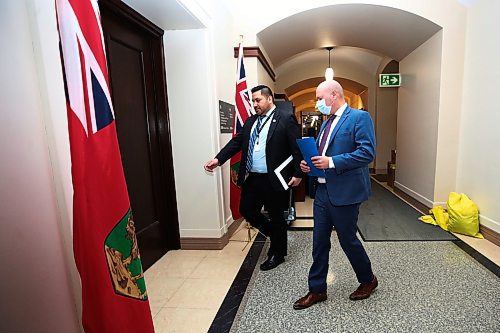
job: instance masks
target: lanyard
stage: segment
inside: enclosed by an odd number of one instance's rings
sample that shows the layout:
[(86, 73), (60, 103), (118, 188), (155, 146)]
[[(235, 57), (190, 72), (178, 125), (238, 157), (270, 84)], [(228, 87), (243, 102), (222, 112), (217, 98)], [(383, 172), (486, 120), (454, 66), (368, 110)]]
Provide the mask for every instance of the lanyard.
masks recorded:
[(271, 118), (275, 111), (274, 109), (269, 116), (267, 116), (265, 121), (264, 122), (260, 127), (260, 128), (256, 126), (255, 130), (257, 131), (257, 138), (259, 138), (260, 133), (266, 124)]

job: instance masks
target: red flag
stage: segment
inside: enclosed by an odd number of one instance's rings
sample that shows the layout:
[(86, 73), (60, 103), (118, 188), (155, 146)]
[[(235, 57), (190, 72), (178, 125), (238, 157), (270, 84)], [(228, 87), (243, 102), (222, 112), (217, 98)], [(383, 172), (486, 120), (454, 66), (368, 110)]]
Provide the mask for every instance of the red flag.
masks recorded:
[(83, 312), (82, 316), (83, 326), (86, 332), (106, 333), (123, 332), (154, 332), (132, 215), (120, 155), (108, 82), (108, 76), (100, 18), (96, 0), (56, 0), (57, 17), (65, 82), (74, 192), (73, 203), (73, 245), (75, 261), (81, 278)]
[[(235, 102), (236, 105), (234, 118), (233, 137), (237, 135), (241, 130), (247, 118), (251, 116), (253, 108), (251, 104), (247, 87), (246, 78), (243, 60), (243, 47), (240, 42), (238, 54)], [(230, 206), (233, 218), (234, 220), (241, 218), (241, 215), (239, 211), (240, 195), (241, 190), (237, 185), (237, 180), (241, 157), (241, 151), (231, 158), (230, 163), (230, 176), (231, 180), (230, 187)]]

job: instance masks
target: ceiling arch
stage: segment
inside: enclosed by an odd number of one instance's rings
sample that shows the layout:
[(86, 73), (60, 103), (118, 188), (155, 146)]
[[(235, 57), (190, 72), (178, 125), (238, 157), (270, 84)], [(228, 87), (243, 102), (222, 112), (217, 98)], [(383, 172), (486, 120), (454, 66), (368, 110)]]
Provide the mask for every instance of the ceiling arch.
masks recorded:
[[(296, 83), (284, 89), (288, 99), (292, 102), (295, 107), (296, 116), (299, 117), (301, 112), (306, 110), (310, 111), (315, 109), (316, 97), (315, 89), (323, 81), (325, 80), (324, 77), (314, 77)], [(367, 87), (355, 81), (346, 78), (336, 77), (335, 79), (341, 84), (345, 92), (345, 98), (351, 100), (358, 99), (360, 98), (354, 96), (358, 96), (368, 89)]]
[(395, 8), (376, 5), (362, 4), (338, 4), (308, 10), (292, 15), (277, 22), (260, 31), (257, 35), (268, 56), (275, 67), (279, 66), (295, 55), (309, 50), (322, 48), (328, 46), (351, 46), (375, 51), (398, 61), (405, 57), (442, 28), (440, 26), (418, 15)]
[[(287, 96), (291, 99), (295, 96), (301, 95), (300, 92), (306, 92), (308, 93), (312, 90), (315, 96), (315, 89), (320, 83), (326, 79), (323, 77), (314, 77), (296, 83), (284, 89)], [(344, 90), (348, 90), (355, 94), (360, 94), (368, 88), (366, 86), (355, 81), (345, 78), (339, 77), (335, 77), (335, 80), (340, 83)]]

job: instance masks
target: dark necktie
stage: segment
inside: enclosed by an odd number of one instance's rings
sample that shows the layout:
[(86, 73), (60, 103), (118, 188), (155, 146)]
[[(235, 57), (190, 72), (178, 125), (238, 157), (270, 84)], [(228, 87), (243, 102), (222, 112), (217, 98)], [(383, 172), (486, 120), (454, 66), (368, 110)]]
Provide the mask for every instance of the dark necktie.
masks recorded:
[(336, 115), (332, 115), (328, 120), (322, 133), (322, 136), (319, 145), (318, 150), (320, 157), (322, 154), (327, 141), (334, 118), (335, 120)]
[(257, 123), (251, 135), (249, 142), (247, 158), (246, 165), (246, 170), (247, 174), (249, 173), (252, 167), (253, 161), (253, 152), (256, 140), (260, 133), (262, 120), (265, 117), (259, 116), (258, 115), (257, 122)]

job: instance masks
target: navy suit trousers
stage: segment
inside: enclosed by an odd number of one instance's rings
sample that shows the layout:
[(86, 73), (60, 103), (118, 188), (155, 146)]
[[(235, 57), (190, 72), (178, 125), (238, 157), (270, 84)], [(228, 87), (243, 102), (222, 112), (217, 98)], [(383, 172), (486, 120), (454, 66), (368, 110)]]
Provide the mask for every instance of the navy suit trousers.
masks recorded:
[(370, 282), (373, 278), (373, 274), (370, 261), (366, 252), (356, 234), (357, 230), (357, 222), (360, 203), (343, 206), (336, 206), (332, 205), (329, 199), (326, 184), (319, 184), (316, 193), (314, 204), (313, 258), (313, 263), (310, 269), (308, 281), (310, 291), (317, 293), (328, 291), (326, 282), (329, 264), (329, 254), (331, 246), (331, 236), (332, 228), (335, 228), (340, 244), (350, 263), (357, 277), (359, 283), (363, 283)]

